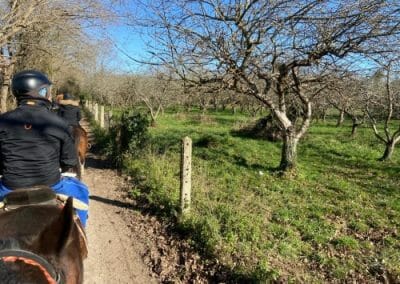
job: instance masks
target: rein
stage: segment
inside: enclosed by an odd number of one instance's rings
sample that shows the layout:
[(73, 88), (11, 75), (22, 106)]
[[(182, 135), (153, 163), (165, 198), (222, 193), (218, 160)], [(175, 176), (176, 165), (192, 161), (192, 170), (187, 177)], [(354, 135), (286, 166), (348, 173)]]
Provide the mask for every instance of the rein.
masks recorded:
[(29, 251), (18, 249), (7, 249), (5, 250), (0, 250), (0, 259), (4, 262), (12, 262), (21, 261), (25, 263), (39, 268), (42, 272), (47, 280), (49, 284), (63, 284), (64, 282), (60, 275), (56, 272), (54, 268), (47, 260), (40, 256), (36, 254)]

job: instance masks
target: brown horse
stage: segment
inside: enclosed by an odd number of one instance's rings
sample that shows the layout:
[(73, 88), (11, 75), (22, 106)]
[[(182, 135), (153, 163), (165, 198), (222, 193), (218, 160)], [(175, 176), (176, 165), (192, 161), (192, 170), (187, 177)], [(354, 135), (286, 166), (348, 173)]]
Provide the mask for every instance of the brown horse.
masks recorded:
[(55, 283), (76, 284), (83, 283), (83, 259), (87, 256), (84, 235), (79, 224), (74, 221), (73, 208), (73, 203), (70, 197), (64, 207), (56, 205), (28, 205), (0, 214), (0, 283), (33, 283), (37, 284), (46, 283)]
[(90, 146), (88, 142), (88, 136), (86, 131), (80, 126), (73, 126), (72, 132), (75, 140), (75, 146), (77, 153), (79, 163), (76, 170), (78, 178), (80, 179), (83, 177), (84, 171), (85, 161), (87, 150)]

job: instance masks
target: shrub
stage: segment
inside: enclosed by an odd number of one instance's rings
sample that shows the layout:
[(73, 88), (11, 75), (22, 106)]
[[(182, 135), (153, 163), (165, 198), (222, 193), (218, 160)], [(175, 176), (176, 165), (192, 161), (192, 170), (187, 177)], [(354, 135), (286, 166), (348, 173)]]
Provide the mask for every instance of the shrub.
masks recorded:
[(111, 158), (114, 164), (119, 168), (122, 164), (123, 158), (128, 155), (134, 158), (138, 157), (146, 147), (149, 138), (148, 134), (149, 120), (146, 115), (139, 112), (134, 113), (124, 112), (117, 121), (115, 121), (114, 126), (110, 131), (109, 136), (109, 140), (106, 147), (106, 152)]
[(282, 129), (272, 115), (268, 115), (268, 116), (258, 119), (256, 122), (237, 130), (232, 131), (232, 134), (237, 135), (243, 137), (263, 139), (274, 142), (282, 140)]

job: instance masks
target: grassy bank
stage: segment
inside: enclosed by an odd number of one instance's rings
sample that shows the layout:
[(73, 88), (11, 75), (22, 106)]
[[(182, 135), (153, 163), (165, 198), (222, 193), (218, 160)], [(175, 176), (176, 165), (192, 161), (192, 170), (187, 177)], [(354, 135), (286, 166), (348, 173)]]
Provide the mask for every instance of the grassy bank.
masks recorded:
[(240, 277), (257, 281), (271, 279), (317, 282), (351, 280), (373, 282), (400, 278), (400, 148), (396, 151), (392, 161), (383, 163), (376, 160), (383, 154), (383, 146), (377, 143), (369, 129), (361, 128), (356, 139), (350, 137), (350, 125), (336, 129), (335, 122), (313, 125), (309, 132), (299, 145), (298, 175), (282, 178), (272, 171), (280, 163), (280, 144), (238, 136), (232, 131), (246, 124), (250, 119), (245, 116), (219, 113), (207, 115), (193, 114), (167, 114), (161, 117), (156, 128), (151, 128), (151, 146), (141, 158), (125, 161), (125, 166), (137, 183), (131, 192), (134, 198), (144, 198), (166, 218), (176, 216), (179, 199), (179, 172), (180, 138), (190, 136), (193, 140), (193, 178), (192, 215), (181, 224), (181, 229), (204, 254), (215, 257)]

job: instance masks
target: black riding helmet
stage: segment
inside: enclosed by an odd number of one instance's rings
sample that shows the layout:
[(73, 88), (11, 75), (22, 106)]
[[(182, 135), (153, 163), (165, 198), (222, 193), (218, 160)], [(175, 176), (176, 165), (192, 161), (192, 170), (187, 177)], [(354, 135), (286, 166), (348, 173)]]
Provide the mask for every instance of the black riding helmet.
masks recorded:
[(51, 97), (50, 90), (51, 81), (47, 77), (46, 75), (39, 71), (33, 70), (25, 70), (15, 74), (12, 79), (12, 92), (19, 102), (24, 99), (36, 99), (49, 101)]

